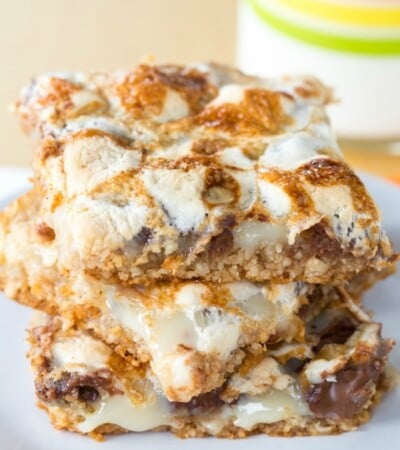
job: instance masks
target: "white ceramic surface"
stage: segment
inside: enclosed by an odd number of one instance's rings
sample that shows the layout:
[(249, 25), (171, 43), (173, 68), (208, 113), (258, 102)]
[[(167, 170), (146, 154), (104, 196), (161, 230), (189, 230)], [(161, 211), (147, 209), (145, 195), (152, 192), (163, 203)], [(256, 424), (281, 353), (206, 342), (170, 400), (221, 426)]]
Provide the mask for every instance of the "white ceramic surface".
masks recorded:
[[(294, 438), (272, 438), (265, 436), (258, 436), (236, 441), (220, 440), (211, 438), (201, 439), (180, 440), (166, 433), (129, 434), (110, 438), (104, 443), (98, 443), (87, 438), (54, 430), (49, 423), (46, 414), (36, 408), (32, 376), (25, 358), (26, 347), (24, 330), (31, 312), (0, 295), (0, 450), (122, 450), (136, 448), (142, 450), (172, 449), (177, 450), (196, 450), (206, 448), (210, 450), (230, 449), (235, 450), (245, 450), (275, 448), (282, 450), (297, 450), (301, 449), (314, 450), (348, 450), (352, 449), (375, 450), (395, 449), (400, 447), (400, 387), (388, 395), (378, 409), (371, 422), (362, 427), (358, 431), (330, 437)], [(391, 363), (400, 370), (400, 272), (375, 287), (365, 295), (367, 307), (375, 311), (375, 318), (384, 323), (384, 335), (395, 338), (399, 344), (391, 353)], [(396, 247), (400, 251), (400, 189), (381, 180), (368, 176), (363, 176), (368, 187), (381, 208), (386, 228)], [(24, 170), (0, 169), (0, 208), (29, 187), (25, 180), (28, 172)]]

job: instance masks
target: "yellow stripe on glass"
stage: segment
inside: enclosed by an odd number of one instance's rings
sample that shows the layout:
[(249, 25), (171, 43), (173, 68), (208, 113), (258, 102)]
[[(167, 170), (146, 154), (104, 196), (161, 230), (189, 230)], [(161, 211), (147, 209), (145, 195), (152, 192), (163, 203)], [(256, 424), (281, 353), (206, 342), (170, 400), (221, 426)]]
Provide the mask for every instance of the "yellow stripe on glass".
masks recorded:
[[(294, 39), (325, 48), (342, 52), (356, 53), (368, 55), (384, 55), (389, 56), (400, 55), (400, 25), (396, 26), (393, 19), (397, 18), (396, 13), (400, 13), (400, 8), (391, 8), (390, 13), (388, 8), (375, 8), (374, 11), (378, 10), (384, 13), (379, 20), (376, 16), (375, 28), (358, 24), (341, 23), (342, 28), (335, 26), (338, 22), (330, 20), (341, 11), (345, 10), (348, 14), (347, 18), (358, 16), (358, 20), (370, 18), (371, 21), (373, 16), (365, 15), (358, 15), (354, 12), (360, 10), (365, 12), (365, 8), (353, 6), (347, 6), (343, 3), (338, 4), (320, 0), (245, 0), (252, 8), (259, 18), (269, 26)], [(379, 25), (379, 21), (388, 15), (393, 14), (390, 24)], [(304, 11), (308, 8), (313, 11), (313, 16)], [(315, 14), (324, 12), (325, 18), (320, 17)], [(340, 9), (329, 10), (335, 6)], [(314, 10), (313, 5), (320, 5)], [(372, 8), (367, 12), (372, 14)], [(304, 20), (305, 16), (311, 20)], [(375, 31), (369, 33), (368, 29)], [(297, 6), (292, 8), (292, 4)], [(390, 35), (386, 32), (390, 30)]]
[[(359, 2), (336, 2), (324, 0), (280, 0), (280, 3), (292, 9), (309, 15), (321, 19), (354, 25), (379, 26), (400, 26), (400, 2), (396, 1), (386, 2), (379, 1), (372, 2), (370, 1), (361, 3)], [(268, 5), (268, 0), (263, 0), (266, 6)]]

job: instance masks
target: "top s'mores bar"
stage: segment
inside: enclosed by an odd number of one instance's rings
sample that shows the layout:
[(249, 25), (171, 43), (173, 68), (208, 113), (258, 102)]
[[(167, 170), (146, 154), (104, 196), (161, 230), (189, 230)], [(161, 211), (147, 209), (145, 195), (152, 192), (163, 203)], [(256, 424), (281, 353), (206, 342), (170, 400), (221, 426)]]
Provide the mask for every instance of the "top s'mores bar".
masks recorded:
[(379, 271), (390, 265), (393, 255), (390, 243), (381, 226), (379, 212), (361, 181), (345, 162), (330, 129), (325, 107), (331, 97), (331, 91), (311, 77), (268, 79), (247, 76), (235, 70), (217, 65), (161, 66), (143, 64), (128, 72), (100, 73), (48, 74), (37, 77), (21, 94), (15, 108), (25, 129), (37, 139), (34, 163), (36, 185), (41, 192), (40, 229), (47, 237), (60, 271), (81, 270), (100, 279), (127, 284), (149, 284), (155, 281), (175, 277), (183, 279), (200, 278), (215, 282), (240, 280), (286, 282), (300, 280), (312, 283), (330, 283), (349, 279), (361, 271)]

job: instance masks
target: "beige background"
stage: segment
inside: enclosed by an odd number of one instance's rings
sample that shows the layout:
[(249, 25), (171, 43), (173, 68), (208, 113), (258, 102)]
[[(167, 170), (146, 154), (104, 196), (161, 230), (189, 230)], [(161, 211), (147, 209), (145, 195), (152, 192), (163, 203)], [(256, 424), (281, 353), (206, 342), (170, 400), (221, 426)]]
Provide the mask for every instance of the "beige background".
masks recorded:
[(32, 75), (45, 71), (129, 67), (145, 55), (155, 55), (160, 62), (184, 62), (214, 60), (231, 63), (234, 59), (236, 0), (0, 0), (0, 165), (26, 165), (30, 162), (32, 146), (29, 140), (22, 135), (16, 120), (8, 110), (8, 106), (16, 97), (19, 90)]

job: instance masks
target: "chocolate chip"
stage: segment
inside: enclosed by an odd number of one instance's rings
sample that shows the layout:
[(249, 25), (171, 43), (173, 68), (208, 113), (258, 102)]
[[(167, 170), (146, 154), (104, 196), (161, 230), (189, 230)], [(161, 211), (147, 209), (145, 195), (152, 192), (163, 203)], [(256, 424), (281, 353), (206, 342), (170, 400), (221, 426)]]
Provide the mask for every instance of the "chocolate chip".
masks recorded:
[(236, 218), (234, 214), (228, 214), (228, 215), (224, 217), (221, 223), (222, 223), (223, 228), (232, 228), (236, 223)]
[(75, 372), (70, 372), (64, 371), (59, 378), (55, 379), (50, 376), (40, 379), (36, 384), (36, 392), (39, 398), (45, 401), (53, 401), (62, 398), (70, 397), (79, 399), (83, 401), (95, 401), (100, 396), (98, 389), (102, 389), (112, 394), (121, 392), (113, 386), (111, 373), (107, 370), (98, 370), (88, 374), (82, 374)]
[(318, 257), (323, 258), (326, 256), (331, 257), (340, 253), (341, 251), (341, 247), (339, 241), (336, 240), (329, 237), (325, 229), (324, 225), (318, 224), (311, 227), (307, 232), (309, 233), (304, 232), (304, 235), (309, 239), (309, 243), (313, 250), (313, 254)]
[(233, 247), (233, 237), (232, 232), (228, 229), (224, 229), (222, 233), (212, 238), (210, 242), (208, 250), (208, 254), (210, 259), (218, 259), (229, 253)]
[(301, 359), (293, 357), (288, 360), (284, 366), (284, 369), (286, 373), (291, 374), (295, 374), (299, 373), (304, 366), (309, 360), (307, 359)]
[(331, 344), (344, 344), (348, 339), (354, 332), (357, 326), (357, 321), (349, 317), (344, 317), (339, 320), (332, 323), (322, 332), (319, 342), (313, 349), (317, 353), (324, 345)]
[(174, 411), (181, 409), (185, 409), (191, 414), (196, 414), (200, 412), (204, 412), (220, 407), (224, 402), (219, 396), (219, 395), (223, 388), (221, 387), (207, 393), (202, 394), (196, 397), (193, 397), (190, 401), (186, 403), (180, 402), (171, 402), (171, 406)]
[(151, 241), (153, 237), (153, 233), (151, 229), (147, 227), (142, 227), (138, 234), (128, 241), (126, 243), (125, 247), (116, 253), (124, 254), (129, 257), (137, 257), (143, 250), (146, 245)]
[(143, 246), (147, 244), (151, 239), (153, 235), (153, 233), (151, 229), (147, 227), (142, 227), (138, 234), (135, 237), (136, 240), (138, 244)]
[(81, 401), (88, 402), (92, 402), (96, 401), (99, 397), (99, 393), (95, 388), (88, 386), (81, 386), (83, 387), (79, 387), (79, 392), (78, 396)]

